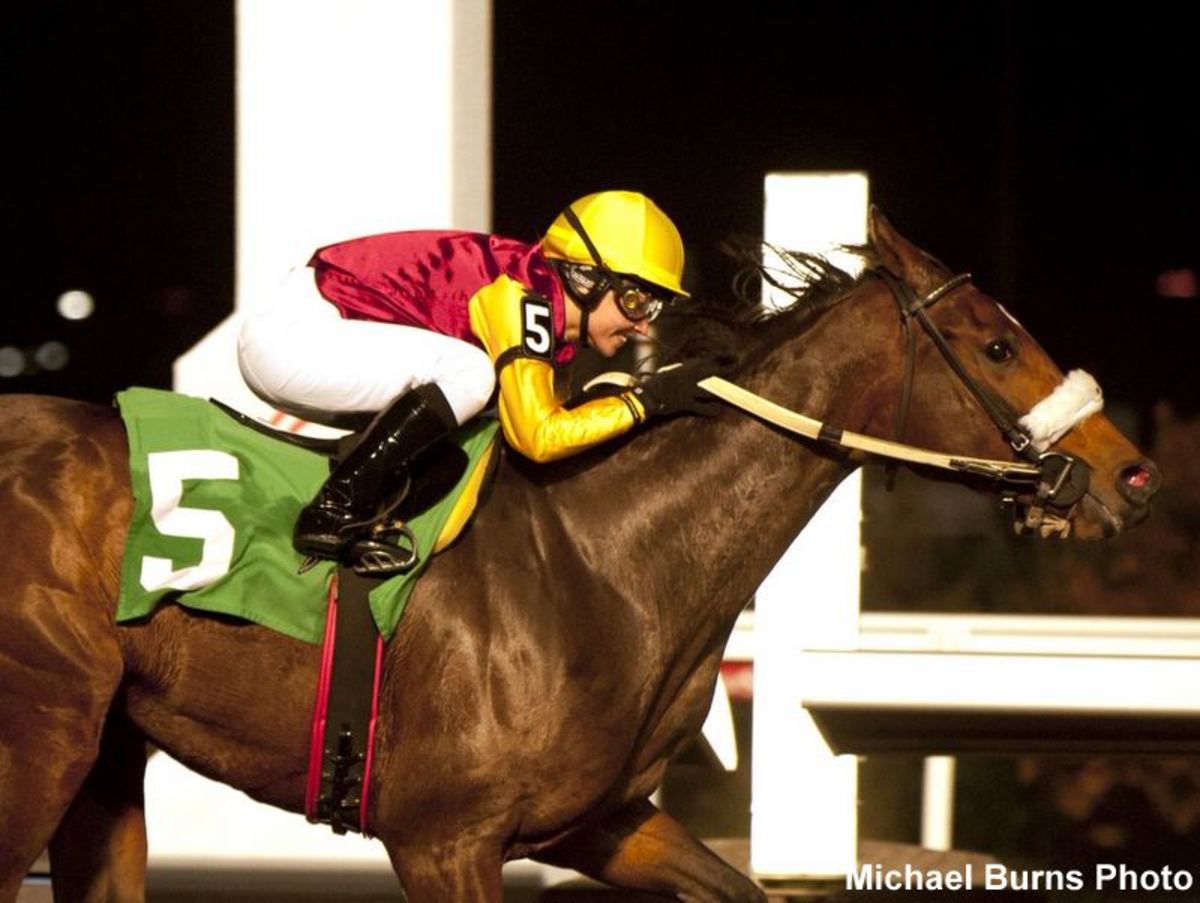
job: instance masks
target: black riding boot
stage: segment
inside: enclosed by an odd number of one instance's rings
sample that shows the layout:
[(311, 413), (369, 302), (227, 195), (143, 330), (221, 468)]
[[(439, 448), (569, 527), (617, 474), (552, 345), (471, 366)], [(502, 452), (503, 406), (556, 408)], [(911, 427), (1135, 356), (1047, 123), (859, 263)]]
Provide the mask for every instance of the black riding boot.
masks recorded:
[(397, 398), (370, 423), (359, 442), (335, 468), (312, 502), (301, 513), (294, 528), (294, 547), (303, 554), (323, 558), (336, 559), (357, 534), (355, 529), (375, 519), (381, 500), (379, 496), (384, 484), (407, 484), (406, 465), (417, 455), (457, 426), (457, 421), (442, 391), (436, 385), (428, 384), (417, 388)]

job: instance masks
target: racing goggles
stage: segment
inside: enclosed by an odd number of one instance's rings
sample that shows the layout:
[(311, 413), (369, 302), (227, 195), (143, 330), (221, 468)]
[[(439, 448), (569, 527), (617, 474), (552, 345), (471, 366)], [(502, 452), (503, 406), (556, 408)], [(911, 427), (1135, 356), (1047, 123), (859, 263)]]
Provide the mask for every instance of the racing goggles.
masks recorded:
[(614, 273), (609, 269), (582, 264), (568, 264), (563, 265), (561, 271), (573, 293), (588, 309), (595, 309), (609, 289), (613, 290), (618, 310), (631, 322), (653, 321), (668, 302), (658, 292), (626, 276)]

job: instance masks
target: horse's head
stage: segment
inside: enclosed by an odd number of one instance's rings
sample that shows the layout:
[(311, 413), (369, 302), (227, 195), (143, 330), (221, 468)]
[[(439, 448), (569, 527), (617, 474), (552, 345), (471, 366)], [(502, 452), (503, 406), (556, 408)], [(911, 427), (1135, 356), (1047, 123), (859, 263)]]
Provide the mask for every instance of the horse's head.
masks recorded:
[[(1111, 536), (1143, 519), (1159, 483), (1158, 470), (1099, 412), (1099, 390), (1090, 377), (1078, 371), (1068, 380), (1028, 332), (988, 295), (900, 236), (874, 208), (870, 220), (870, 240), (884, 277), (874, 291), (892, 294), (894, 346), (888, 359), (900, 368), (899, 391), (886, 418), (875, 418), (877, 428), (889, 417), (905, 443), (928, 446), (956, 454), (1030, 462), (1043, 468), (1042, 478), (1025, 486), (995, 484), (1016, 509), (1018, 525), (1046, 535), (1071, 533), (1083, 539)], [(906, 358), (912, 358), (912, 380), (905, 379)]]

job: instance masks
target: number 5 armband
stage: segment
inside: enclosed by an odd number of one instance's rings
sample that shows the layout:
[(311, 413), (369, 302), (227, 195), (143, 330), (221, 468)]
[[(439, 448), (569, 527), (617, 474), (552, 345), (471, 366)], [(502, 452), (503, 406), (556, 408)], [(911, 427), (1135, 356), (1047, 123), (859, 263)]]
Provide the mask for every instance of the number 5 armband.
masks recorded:
[(499, 393), (498, 409), (505, 438), (516, 450), (535, 461), (551, 461), (573, 454), (630, 430), (640, 418), (640, 403), (630, 395), (599, 399), (567, 411), (554, 391), (554, 343), (553, 310), (549, 300), (531, 293), (517, 281), (502, 276), (470, 299), (471, 328), (495, 364)]

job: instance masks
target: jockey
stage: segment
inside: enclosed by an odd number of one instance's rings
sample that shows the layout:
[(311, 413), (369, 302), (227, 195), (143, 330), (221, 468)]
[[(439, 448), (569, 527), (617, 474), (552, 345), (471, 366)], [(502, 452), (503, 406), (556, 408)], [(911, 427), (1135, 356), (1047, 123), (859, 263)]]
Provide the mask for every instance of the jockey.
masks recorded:
[(297, 521), (293, 544), (305, 555), (336, 559), (376, 515), (384, 482), (399, 473), (417, 454), (484, 409), (499, 384), (498, 411), (505, 438), (517, 451), (538, 462), (566, 457), (620, 435), (652, 416), (683, 412), (706, 413), (714, 400), (695, 386), (707, 374), (689, 366), (653, 376), (635, 389), (566, 409), (554, 392), (555, 369), (573, 359), (576, 344), (589, 345), (606, 358), (614, 355), (632, 335), (643, 335), (666, 302), (688, 295), (682, 287), (684, 248), (675, 225), (648, 197), (631, 191), (604, 191), (577, 200), (558, 216), (538, 245), (492, 235), (448, 231), (394, 232), (322, 247), (286, 282), (283, 303), (246, 320), (239, 337), (239, 366), (248, 386), (270, 405), (317, 422), (336, 423), (347, 415), (378, 412), (353, 450), (339, 464)]

